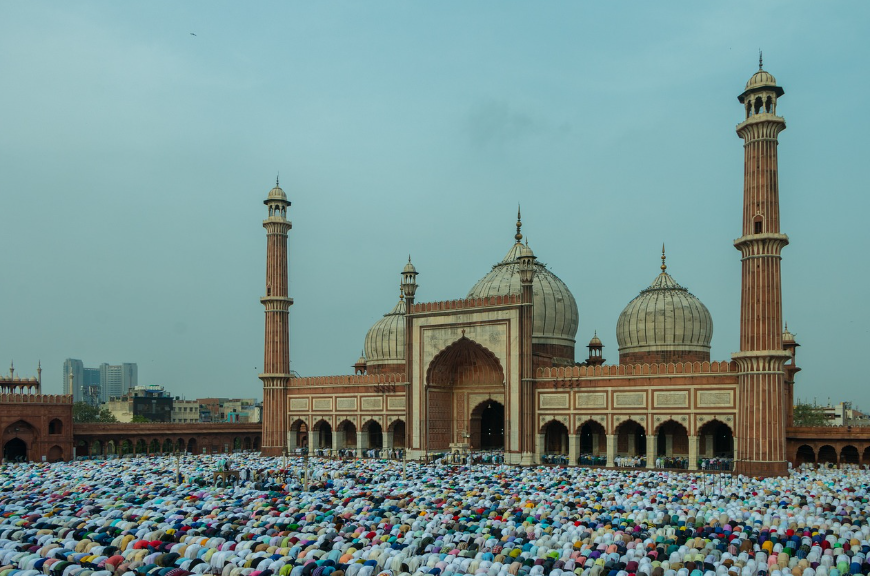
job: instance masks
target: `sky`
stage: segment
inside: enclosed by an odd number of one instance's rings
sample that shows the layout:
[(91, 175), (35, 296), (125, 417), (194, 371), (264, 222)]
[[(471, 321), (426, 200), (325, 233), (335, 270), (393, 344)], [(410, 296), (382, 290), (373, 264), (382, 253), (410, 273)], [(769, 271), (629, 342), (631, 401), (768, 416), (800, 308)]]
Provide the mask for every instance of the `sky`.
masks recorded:
[(30, 0), (0, 2), (0, 362), (30, 377), (42, 361), (44, 392), (61, 393), (63, 360), (81, 358), (86, 366), (137, 362), (140, 384), (157, 384), (180, 396), (261, 397), (265, 274), (264, 200), (277, 175), (290, 200), (291, 364), (302, 376), (352, 373), (367, 331), (398, 299), (400, 273), (410, 253), (419, 274), (418, 302), (461, 298), (512, 246), (517, 205), (522, 205), (523, 231), (539, 259), (568, 285), (579, 305), (576, 359), (585, 359), (587, 343), (597, 329), (608, 363), (618, 359), (615, 325), (620, 312), (659, 272), (661, 245), (667, 248), (668, 272), (709, 307), (714, 323), (712, 358), (728, 359), (739, 347), (740, 254), (732, 245), (741, 232), (743, 149), (735, 130), (744, 113), (736, 98), (758, 66), (758, 50), (785, 93), (777, 107), (789, 127), (778, 139), (782, 231), (791, 237), (782, 260), (783, 316), (799, 341), (796, 397), (812, 401), (850, 401), (870, 411), (870, 389), (862, 367), (870, 332), (867, 300), (870, 197), (867, 184), (870, 4), (863, 2), (462, 2), (49, 2)]

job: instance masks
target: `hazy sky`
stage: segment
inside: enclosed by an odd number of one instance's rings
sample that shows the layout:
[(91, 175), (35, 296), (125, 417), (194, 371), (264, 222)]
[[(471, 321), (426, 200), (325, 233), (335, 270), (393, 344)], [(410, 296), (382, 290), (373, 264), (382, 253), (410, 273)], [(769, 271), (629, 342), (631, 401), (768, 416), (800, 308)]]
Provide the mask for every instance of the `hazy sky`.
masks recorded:
[(707, 305), (714, 319), (713, 358), (726, 360), (738, 347), (740, 255), (731, 242), (741, 234), (743, 147), (734, 129), (744, 114), (736, 98), (758, 66), (758, 50), (786, 93), (777, 107), (788, 123), (779, 146), (782, 229), (792, 240), (782, 255), (784, 316), (800, 344), (797, 396), (870, 405), (867, 378), (861, 367), (869, 343), (867, 134), (870, 130), (870, 4), (863, 2), (357, 2), (0, 2), (0, 367), (13, 359), (23, 375), (33, 375), (41, 358), (45, 391), (60, 393), (64, 358), (81, 358), (86, 364), (138, 362), (140, 384), (159, 384), (180, 395), (261, 396), (265, 241), (263, 201), (278, 172), (291, 202), (290, 266), (292, 367), (303, 376), (350, 373), (369, 327), (396, 304), (400, 273), (410, 252), (420, 274), (417, 301), (461, 298), (511, 247), (518, 201), (531, 247), (572, 290), (580, 311), (577, 359), (596, 329), (609, 362), (618, 360), (615, 326), (619, 313), (658, 274), (662, 241), (667, 244), (669, 272)]

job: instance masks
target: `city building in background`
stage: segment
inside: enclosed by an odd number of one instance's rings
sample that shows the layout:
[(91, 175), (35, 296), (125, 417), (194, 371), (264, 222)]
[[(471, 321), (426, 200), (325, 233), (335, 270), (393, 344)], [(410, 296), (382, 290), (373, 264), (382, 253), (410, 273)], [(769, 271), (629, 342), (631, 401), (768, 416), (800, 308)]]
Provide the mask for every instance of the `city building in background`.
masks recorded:
[(198, 400), (188, 400), (175, 397), (172, 405), (171, 422), (176, 423), (200, 423), (200, 405)]
[(202, 422), (223, 422), (246, 423), (260, 422), (262, 418), (262, 405), (254, 398), (241, 399), (219, 398), (202, 398), (198, 400), (200, 407), (200, 417)]
[(137, 416), (152, 422), (172, 422), (173, 398), (162, 386), (152, 385), (150, 386), (135, 386), (122, 395), (112, 397), (104, 406), (121, 422), (131, 422)]
[(97, 368), (89, 368), (84, 366), (82, 360), (70, 358), (64, 361), (63, 370), (63, 393), (72, 396), (74, 402), (84, 401), (95, 406), (102, 403), (106, 403), (110, 398), (121, 396), (134, 387), (138, 386), (138, 367), (136, 363), (125, 363), (114, 365), (103, 363)]

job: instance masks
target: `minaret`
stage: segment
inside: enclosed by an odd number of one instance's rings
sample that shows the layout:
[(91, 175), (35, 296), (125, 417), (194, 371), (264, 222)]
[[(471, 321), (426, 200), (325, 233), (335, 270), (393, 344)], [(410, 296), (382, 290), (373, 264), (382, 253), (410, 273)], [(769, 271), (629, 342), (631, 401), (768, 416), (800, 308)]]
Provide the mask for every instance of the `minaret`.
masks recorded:
[[(522, 302), (520, 314), (519, 332), (520, 382), (520, 420), (519, 424), (520, 456), (522, 465), (535, 465), (536, 416), (533, 373), (532, 333), (533, 329), (533, 282), (536, 270), (535, 265), (536, 256), (528, 245), (528, 238), (526, 244), (522, 246), (517, 256), (520, 277)], [(518, 210), (517, 233), (515, 237), (518, 244), (521, 240), (521, 218)], [(509, 433), (506, 425), (505, 434)]]
[[(412, 382), (413, 374), (413, 359), (412, 344), (413, 324), (411, 316), (412, 310), (415, 300), (415, 296), (418, 286), (416, 279), (418, 273), (412, 262), (409, 253), (408, 262), (402, 270), (401, 291), (406, 301), (406, 311), (404, 337), (405, 341), (405, 366), (406, 370), (405, 377), (407, 383)], [(413, 447), (412, 436), (413, 427), (410, 425), (412, 416), (412, 404), (409, 385), (405, 390), (406, 397), (405, 422), (410, 423), (406, 427), (406, 437), (403, 445), (407, 448)]]
[(776, 114), (777, 99), (784, 94), (773, 76), (764, 70), (759, 54), (759, 69), (748, 82), (745, 90), (738, 98), (745, 111), (745, 120), (736, 127), (737, 133), (744, 141), (744, 191), (742, 236), (733, 242), (742, 255), (742, 284), (740, 318), (740, 351), (732, 356), (739, 366), (738, 385), (738, 411), (736, 437), (736, 471), (743, 474), (767, 476), (787, 474), (785, 443), (785, 427), (787, 414), (784, 363), (791, 357), (782, 344), (781, 251), (788, 243), (788, 237), (780, 232), (777, 155), (778, 134), (785, 129), (785, 120)]
[(262, 222), (267, 234), (266, 277), (266, 295), (260, 299), (265, 308), (265, 337), (263, 373), (258, 376), (263, 381), (263, 427), (261, 451), (263, 455), (272, 456), (282, 455), (287, 445), (287, 392), (290, 377), (289, 338), (289, 309), (293, 302), (288, 296), (288, 276), (287, 235), (292, 226), (286, 217), (290, 203), (276, 180), (276, 186), (270, 191), (264, 203), (268, 208), (268, 217)]

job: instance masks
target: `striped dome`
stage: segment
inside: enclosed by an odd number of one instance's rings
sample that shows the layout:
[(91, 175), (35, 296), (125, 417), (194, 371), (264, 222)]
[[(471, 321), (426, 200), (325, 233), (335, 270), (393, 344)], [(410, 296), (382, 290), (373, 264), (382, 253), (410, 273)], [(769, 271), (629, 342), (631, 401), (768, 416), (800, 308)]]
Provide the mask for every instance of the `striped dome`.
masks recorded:
[(364, 343), (364, 354), (368, 368), (375, 366), (395, 364), (405, 364), (405, 344), (404, 340), (406, 303), (401, 297), (396, 306), (373, 325), (366, 335)]
[[(542, 264), (536, 261), (533, 285), (533, 332), (532, 339), (534, 344), (555, 344), (569, 346), (574, 346), (579, 319), (577, 304), (573, 296), (565, 284)], [(493, 266), (492, 270), (474, 285), (468, 294), (467, 298), (482, 298), (492, 296), (519, 295), (521, 291), (518, 257), (525, 247), (518, 241), (512, 247), (502, 261)]]
[(663, 270), (649, 287), (645, 289), (627, 305), (620, 315), (617, 324), (617, 338), (620, 354), (640, 352), (709, 352), (713, 331), (713, 325), (711, 315), (703, 303), (685, 288), (677, 284), (672, 277)]

